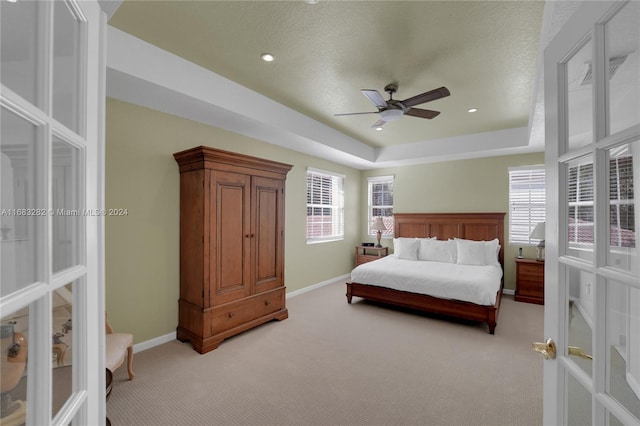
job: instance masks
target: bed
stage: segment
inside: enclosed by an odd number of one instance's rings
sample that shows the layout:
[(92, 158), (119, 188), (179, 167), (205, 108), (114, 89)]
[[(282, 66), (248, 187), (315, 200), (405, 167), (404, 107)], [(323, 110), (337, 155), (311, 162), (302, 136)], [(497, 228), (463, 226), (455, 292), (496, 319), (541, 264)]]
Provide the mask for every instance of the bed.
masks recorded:
[[(352, 272), (350, 281), (346, 283), (347, 289), (346, 296), (349, 304), (354, 296), (377, 302), (468, 320), (484, 322), (488, 325), (489, 333), (494, 335), (503, 290), (504, 242), (504, 213), (398, 213), (393, 216), (396, 242), (404, 242), (399, 239), (418, 239), (422, 247), (441, 247), (447, 244), (463, 244), (474, 249), (478, 248), (478, 241), (485, 241), (485, 256), (489, 257), (490, 247), (494, 247), (496, 259), (494, 266), (478, 263), (476, 268), (459, 265), (454, 262), (444, 262), (402, 259), (402, 253), (390, 256), (358, 266)], [(423, 266), (428, 266), (432, 272), (426, 273), (431, 276), (434, 289), (430, 290), (419, 289), (420, 286), (411, 272), (423, 273)], [(477, 281), (487, 281), (488, 287), (482, 291), (468, 290), (474, 288), (472, 280), (464, 269), (472, 269), (471, 275), (477, 274)], [(464, 275), (465, 285), (451, 292), (449, 277)], [(438, 242), (424, 240), (435, 237)], [(461, 252), (464, 257), (469, 253)]]

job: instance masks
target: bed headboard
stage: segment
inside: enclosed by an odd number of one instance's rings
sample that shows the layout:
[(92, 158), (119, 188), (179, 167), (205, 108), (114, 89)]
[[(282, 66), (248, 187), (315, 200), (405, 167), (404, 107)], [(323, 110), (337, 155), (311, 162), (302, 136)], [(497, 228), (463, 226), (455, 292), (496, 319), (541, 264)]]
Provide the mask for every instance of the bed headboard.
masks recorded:
[(504, 221), (505, 213), (394, 213), (394, 220), (395, 237), (423, 238), (436, 236), (439, 240), (446, 240), (454, 237), (472, 240), (484, 240), (488, 241), (497, 238), (501, 247), (499, 255), (500, 264), (504, 266)]

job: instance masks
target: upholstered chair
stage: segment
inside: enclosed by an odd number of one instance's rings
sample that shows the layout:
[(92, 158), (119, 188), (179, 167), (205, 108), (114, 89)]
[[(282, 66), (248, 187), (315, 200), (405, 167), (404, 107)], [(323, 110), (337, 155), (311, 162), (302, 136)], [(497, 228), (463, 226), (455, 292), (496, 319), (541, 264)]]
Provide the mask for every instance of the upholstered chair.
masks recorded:
[(129, 378), (131, 381), (135, 375), (132, 368), (133, 364), (133, 335), (129, 333), (114, 333), (112, 328), (108, 321), (106, 314), (105, 315), (106, 337), (105, 336), (106, 345), (105, 366), (113, 373), (117, 368), (123, 364), (126, 354), (127, 360), (127, 367)]

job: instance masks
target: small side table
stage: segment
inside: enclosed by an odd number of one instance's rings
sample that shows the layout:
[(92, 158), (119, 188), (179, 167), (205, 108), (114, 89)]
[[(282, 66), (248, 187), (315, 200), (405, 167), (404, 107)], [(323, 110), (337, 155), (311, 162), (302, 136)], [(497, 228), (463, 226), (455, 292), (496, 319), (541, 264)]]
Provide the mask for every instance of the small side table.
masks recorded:
[(538, 261), (534, 259), (516, 258), (516, 288), (514, 300), (524, 302), (540, 304), (544, 304), (544, 261)]
[(379, 259), (388, 255), (388, 247), (362, 246), (355, 246), (355, 266), (372, 261)]

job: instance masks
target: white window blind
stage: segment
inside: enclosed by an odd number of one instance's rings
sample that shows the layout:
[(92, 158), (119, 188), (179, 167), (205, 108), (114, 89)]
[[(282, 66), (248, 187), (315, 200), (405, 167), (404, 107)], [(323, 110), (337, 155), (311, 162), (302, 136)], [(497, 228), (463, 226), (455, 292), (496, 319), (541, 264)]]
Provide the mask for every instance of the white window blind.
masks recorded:
[(344, 176), (315, 169), (309, 168), (307, 172), (307, 225), (306, 229), (307, 243), (311, 243), (344, 239)]
[(537, 224), (545, 221), (545, 173), (544, 166), (533, 166), (509, 168), (509, 244), (534, 245), (539, 241), (531, 241), (530, 237), (531, 233)]
[(594, 176), (592, 159), (590, 157), (584, 160), (575, 161), (569, 164), (568, 173), (568, 239), (570, 244), (586, 244), (591, 245), (594, 241)]
[(394, 176), (377, 176), (368, 178), (368, 221), (368, 231), (369, 235), (376, 235), (377, 231), (370, 230), (375, 217), (382, 217), (387, 230), (382, 232), (383, 236), (394, 236), (393, 203), (393, 192)]
[[(610, 153), (609, 170), (609, 196), (610, 212), (609, 216), (610, 226), (610, 247), (627, 247), (632, 248), (636, 247), (636, 227), (634, 193), (634, 170), (632, 150), (632, 144), (614, 148)], [(635, 178), (637, 183), (637, 175)]]

